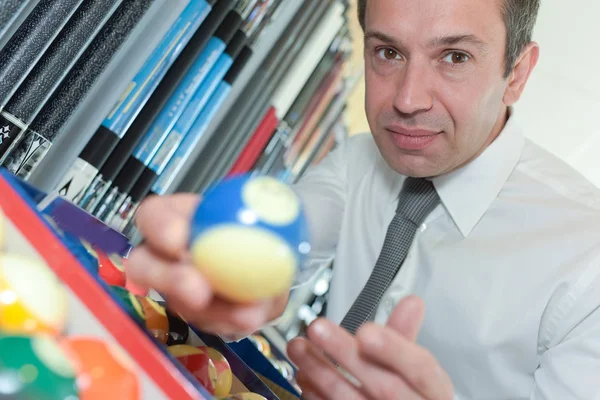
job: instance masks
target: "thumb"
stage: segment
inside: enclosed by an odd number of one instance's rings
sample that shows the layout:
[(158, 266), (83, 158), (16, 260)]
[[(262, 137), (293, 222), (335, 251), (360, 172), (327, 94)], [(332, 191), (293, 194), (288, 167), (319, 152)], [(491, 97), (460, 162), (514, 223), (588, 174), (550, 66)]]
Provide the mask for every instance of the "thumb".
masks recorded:
[(407, 296), (398, 303), (390, 316), (386, 325), (407, 338), (411, 341), (415, 341), (422, 324), (424, 318), (425, 306), (423, 301), (418, 296)]

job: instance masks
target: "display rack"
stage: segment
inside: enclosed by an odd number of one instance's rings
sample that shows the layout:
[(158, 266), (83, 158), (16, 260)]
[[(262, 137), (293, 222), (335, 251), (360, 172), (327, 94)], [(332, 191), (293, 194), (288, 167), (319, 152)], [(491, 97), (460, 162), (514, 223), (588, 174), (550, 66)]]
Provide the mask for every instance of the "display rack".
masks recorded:
[[(363, 75), (362, 69), (348, 63), (354, 50), (347, 12), (355, 4), (346, 0), (112, 0), (111, 5), (98, 0), (24, 0), (13, 10), (0, 11), (0, 64), (11, 62), (8, 49), (19, 49), (18, 36), (36, 37), (41, 51), (30, 58), (26, 75), (9, 89), (14, 93), (0, 106), (2, 134), (20, 132), (8, 146), (0, 147), (3, 192), (11, 193), (2, 199), (23, 252), (32, 251), (47, 261), (50, 254), (33, 236), (35, 229), (55, 245), (63, 263), (81, 264), (70, 247), (40, 216), (48, 212), (61, 228), (126, 258), (130, 248), (142, 240), (133, 223), (138, 206), (149, 194), (165, 195), (181, 191), (201, 193), (220, 180), (239, 173), (270, 175), (293, 185), (308, 169), (349, 136), (345, 122), (346, 102)], [(314, 276), (312, 281), (294, 290), (287, 311), (278, 325), (257, 333), (261, 338), (247, 339), (231, 345), (197, 331), (191, 337), (226, 353), (241, 387), (263, 393), (266, 398), (298, 398), (293, 368), (285, 356), (285, 344), (325, 311), (331, 267)], [(143, 333), (128, 341), (119, 329), (134, 328), (118, 304), (111, 300), (105, 285), (79, 265), (71, 275), (56, 271), (70, 291), (72, 307), (82, 314), (81, 320), (126, 351), (138, 367), (147, 393), (158, 393), (171, 398), (209, 398), (206, 391)], [(24, 121), (11, 114), (15, 98), (31, 103), (32, 83), (44, 79), (43, 70), (53, 77), (35, 94), (39, 104), (28, 104), (37, 112)], [(29, 36), (22, 33), (34, 14), (46, 22), (57, 16), (46, 11), (72, 4), (54, 24), (56, 32), (31, 29)], [(124, 323), (123, 328), (108, 322), (108, 315)], [(103, 16), (85, 14), (90, 10), (103, 10)], [(14, 213), (27, 209), (24, 220)], [(50, 115), (60, 115), (61, 123), (51, 120)], [(74, 31), (78, 40), (67, 42)], [(72, 59), (57, 62), (67, 53)], [(52, 207), (40, 210), (42, 203)], [(58, 73), (52, 66), (64, 68)]]

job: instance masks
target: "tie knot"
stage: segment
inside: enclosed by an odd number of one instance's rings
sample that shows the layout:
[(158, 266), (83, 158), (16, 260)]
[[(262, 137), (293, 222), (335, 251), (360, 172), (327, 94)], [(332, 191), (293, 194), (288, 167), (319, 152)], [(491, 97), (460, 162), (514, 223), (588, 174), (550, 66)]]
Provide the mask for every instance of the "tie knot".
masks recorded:
[(408, 177), (405, 181), (402, 189), (400, 193), (398, 205), (396, 213), (401, 215), (416, 225), (420, 225), (431, 211), (439, 204), (439, 197), (432, 182), (423, 178), (416, 178)]

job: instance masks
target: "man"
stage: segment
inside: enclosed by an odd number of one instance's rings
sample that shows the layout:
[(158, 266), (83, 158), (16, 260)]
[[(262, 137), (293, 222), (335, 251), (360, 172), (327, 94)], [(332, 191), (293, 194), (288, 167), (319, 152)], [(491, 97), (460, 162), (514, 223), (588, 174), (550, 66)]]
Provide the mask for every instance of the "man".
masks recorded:
[[(366, 109), (372, 133), (351, 139), (305, 175), (295, 189), (305, 203), (313, 235), (315, 263), (335, 257), (335, 268), (328, 308), (328, 319), (317, 320), (308, 330), (308, 338), (291, 341), (288, 353), (300, 369), (298, 378), (307, 399), (600, 399), (600, 193), (571, 169), (524, 138), (512, 106), (517, 102), (538, 59), (539, 49), (530, 39), (539, 5), (539, 0), (358, 0), (365, 35)], [(199, 199), (191, 194), (170, 197), (150, 199), (140, 210), (138, 224), (148, 243), (134, 252), (129, 272), (134, 280), (164, 292), (173, 306), (202, 329), (225, 335), (247, 334), (281, 315), (288, 296), (253, 305), (232, 305), (212, 296), (209, 285), (190, 265), (186, 247), (189, 217)]]

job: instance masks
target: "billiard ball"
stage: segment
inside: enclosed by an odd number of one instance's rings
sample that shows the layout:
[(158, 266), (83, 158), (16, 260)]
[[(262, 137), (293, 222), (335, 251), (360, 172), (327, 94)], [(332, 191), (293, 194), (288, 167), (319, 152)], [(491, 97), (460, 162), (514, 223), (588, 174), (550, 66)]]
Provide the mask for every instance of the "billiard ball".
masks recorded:
[(117, 254), (107, 254), (99, 249), (95, 249), (98, 255), (99, 265), (99, 275), (107, 284), (115, 286), (125, 287), (126, 281), (125, 269), (122, 261), (122, 257)]
[(243, 175), (228, 179), (211, 188), (205, 193), (192, 218), (190, 248), (194, 264), (211, 284), (216, 294), (229, 301), (245, 303), (274, 297), (289, 290), (310, 249), (306, 220), (301, 202), (291, 188), (273, 178)]
[(71, 336), (63, 339), (62, 344), (74, 354), (74, 361), (80, 366), (77, 370), (77, 382), (80, 394), (80, 400), (104, 400), (108, 399), (129, 400), (141, 400), (140, 387), (134, 364), (121, 349), (99, 338), (79, 336)]
[(257, 348), (265, 357), (270, 358), (272, 355), (271, 347), (270, 344), (265, 338), (260, 335), (256, 334), (249, 336), (248, 338)]
[(66, 290), (50, 268), (44, 263), (31, 258), (13, 254), (0, 254), (0, 330), (15, 334), (43, 333), (58, 335), (65, 329), (67, 318), (68, 307)]
[(38, 400), (74, 400), (79, 398), (78, 390), (76, 382), (76, 371), (77, 365), (73, 361), (67, 350), (61, 346), (51, 336), (34, 334), (30, 336), (0, 336), (0, 372), (2, 376), (2, 383), (0, 387), (0, 398), (6, 398)]
[(169, 325), (169, 332), (167, 342), (168, 346), (178, 345), (187, 343), (189, 337), (189, 333), (190, 329), (188, 324), (180, 317), (171, 311), (166, 308)]
[(168, 348), (170, 354), (178, 360), (202, 385), (210, 394), (214, 395), (216, 391), (217, 381), (217, 370), (210, 356), (206, 351), (194, 346), (186, 345), (175, 345)]
[(169, 335), (169, 320), (165, 308), (160, 305), (154, 300), (149, 297), (138, 297), (139, 301), (143, 309), (146, 319), (146, 329), (152, 336), (162, 343), (166, 345)]
[(266, 400), (266, 398), (262, 396), (255, 393), (247, 392), (245, 393), (239, 393), (230, 395), (225, 397), (221, 397), (220, 400)]
[(146, 317), (143, 306), (138, 299), (134, 294), (119, 286), (110, 286), (110, 289), (116, 298), (118, 298), (121, 304), (120, 304), (131, 318), (141, 327), (146, 328)]
[(199, 346), (198, 348), (206, 352), (213, 362), (215, 366), (217, 374), (217, 379), (215, 387), (215, 396), (224, 396), (230, 393), (233, 380), (233, 374), (229, 363), (225, 357), (217, 350), (207, 346)]
[(5, 218), (6, 218), (1, 208), (0, 209), (0, 249), (3, 249), (5, 244)]

